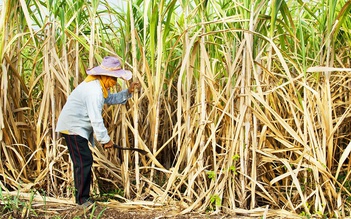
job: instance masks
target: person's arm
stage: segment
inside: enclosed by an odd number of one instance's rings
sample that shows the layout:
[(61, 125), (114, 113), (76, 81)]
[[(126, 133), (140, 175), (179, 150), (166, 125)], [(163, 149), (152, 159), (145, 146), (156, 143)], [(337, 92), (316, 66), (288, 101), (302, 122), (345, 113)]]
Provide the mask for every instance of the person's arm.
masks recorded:
[(140, 89), (140, 83), (138, 82), (131, 82), (130, 87), (129, 85), (128, 91), (131, 95), (133, 93), (138, 89)]
[(111, 140), (108, 134), (108, 132), (104, 124), (102, 115), (102, 111), (104, 100), (102, 94), (91, 94), (85, 101), (86, 103), (87, 111), (90, 122), (97, 141), (98, 141), (102, 144), (106, 144), (110, 142)]
[[(137, 82), (132, 82), (129, 87), (129, 88), (117, 93), (111, 94), (109, 93), (108, 97), (105, 99), (105, 103), (110, 105), (117, 104), (125, 104), (129, 98), (131, 98), (133, 92), (134, 94), (135, 90), (140, 88), (140, 84)], [(107, 143), (103, 144), (103, 146), (105, 149), (113, 147), (114, 143), (111, 139)]]
[(108, 97), (105, 100), (105, 104), (112, 105), (121, 104), (125, 104), (129, 98), (131, 98), (132, 95), (129, 93), (128, 88), (117, 93), (109, 93)]
[(114, 143), (111, 139), (110, 141), (105, 144), (103, 144), (103, 148), (105, 148), (105, 149), (113, 147)]
[(140, 88), (140, 84), (137, 82), (132, 82), (128, 88), (117, 93), (109, 93), (108, 97), (105, 100), (105, 104), (112, 105), (121, 104), (125, 104), (129, 98), (131, 98), (133, 93), (138, 89)]

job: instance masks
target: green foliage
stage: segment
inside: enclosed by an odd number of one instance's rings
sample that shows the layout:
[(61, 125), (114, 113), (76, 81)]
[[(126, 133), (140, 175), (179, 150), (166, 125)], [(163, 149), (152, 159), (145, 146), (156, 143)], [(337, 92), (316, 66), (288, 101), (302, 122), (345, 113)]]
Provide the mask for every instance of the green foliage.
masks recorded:
[(15, 217), (21, 215), (21, 217), (37, 216), (36, 212), (32, 207), (34, 196), (34, 191), (31, 192), (29, 199), (29, 201), (26, 201), (20, 198), (19, 189), (15, 196), (9, 195), (2, 195), (4, 194), (1, 187), (0, 188), (0, 199), (1, 205), (0, 210), (2, 215), (9, 214), (13, 215)]
[(311, 217), (311, 215), (306, 213), (306, 211), (305, 213), (304, 211), (300, 213), (300, 216), (304, 217), (302, 218), (310, 219)]
[(215, 194), (213, 195), (212, 195), (210, 199), (210, 203), (212, 207), (212, 209), (215, 209), (215, 207), (221, 207), (222, 200), (221, 199), (219, 195)]
[(101, 201), (107, 201), (111, 199), (116, 200), (118, 200), (123, 201), (119, 198), (124, 196), (124, 192), (123, 189), (116, 189), (118, 188), (114, 189), (104, 192), (100, 198), (96, 198), (99, 199), (101, 199)]
[(240, 159), (240, 155), (238, 154), (236, 154), (232, 157), (233, 161), (238, 161)]
[(210, 180), (216, 179), (216, 175), (215, 171), (207, 171), (207, 175), (209, 179), (212, 179)]
[(229, 170), (231, 171), (236, 175), (237, 174), (236, 169), (236, 167), (232, 165), (233, 166), (230, 166)]

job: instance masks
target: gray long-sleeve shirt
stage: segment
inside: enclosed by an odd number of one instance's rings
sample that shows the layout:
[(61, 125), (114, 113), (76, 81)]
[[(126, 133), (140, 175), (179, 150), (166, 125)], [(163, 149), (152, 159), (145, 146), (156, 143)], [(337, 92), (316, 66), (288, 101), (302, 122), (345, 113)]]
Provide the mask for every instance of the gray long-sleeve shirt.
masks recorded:
[(93, 132), (96, 138), (100, 143), (104, 144), (111, 141), (103, 121), (102, 114), (103, 105), (106, 104), (110, 105), (119, 104), (125, 104), (131, 96), (127, 89), (117, 93), (109, 94), (107, 98), (104, 98), (101, 86), (99, 80), (87, 82), (84, 81), (75, 88), (70, 95), (59, 116), (56, 129), (57, 132), (66, 132), (79, 135), (87, 139), (94, 145), (93, 138)]

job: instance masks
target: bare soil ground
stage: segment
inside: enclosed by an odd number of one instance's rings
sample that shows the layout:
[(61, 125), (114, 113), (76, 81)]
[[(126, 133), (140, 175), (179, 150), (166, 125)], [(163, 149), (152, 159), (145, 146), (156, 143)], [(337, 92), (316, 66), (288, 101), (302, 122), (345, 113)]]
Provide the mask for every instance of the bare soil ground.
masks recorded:
[(11, 219), (14, 218), (18, 219), (22, 218), (35, 219), (84, 219), (151, 219), (164, 219), (168, 218), (179, 219), (205, 219), (209, 218), (214, 219), (241, 218), (249, 218), (247, 217), (238, 217), (221, 214), (200, 214), (196, 213), (182, 214), (178, 211), (174, 209), (162, 207), (153, 208), (137, 207), (136, 206), (127, 208), (126, 207), (110, 206), (102, 204), (95, 204), (86, 208), (75, 205), (48, 204), (46, 205), (33, 205), (33, 207), (29, 209), (24, 208), (16, 210), (10, 209), (2, 209), (2, 213), (0, 213), (1, 218)]
[(185, 209), (177, 202), (167, 205), (146, 201), (120, 202), (116, 200), (102, 201), (97, 200), (94, 204), (87, 207), (78, 206), (71, 200), (56, 199), (48, 197), (44, 202), (42, 198), (35, 199), (29, 202), (28, 199), (7, 199), (0, 200), (0, 218), (5, 219), (166, 219), (170, 218), (175, 219), (241, 219), (259, 219), (263, 218), (268, 219), (301, 219), (301, 216), (282, 210), (277, 210), (265, 208), (258, 208), (250, 210), (240, 209), (235, 209), (235, 213), (229, 210), (233, 214), (217, 213), (210, 211), (201, 214), (194, 212), (183, 214), (180, 212)]

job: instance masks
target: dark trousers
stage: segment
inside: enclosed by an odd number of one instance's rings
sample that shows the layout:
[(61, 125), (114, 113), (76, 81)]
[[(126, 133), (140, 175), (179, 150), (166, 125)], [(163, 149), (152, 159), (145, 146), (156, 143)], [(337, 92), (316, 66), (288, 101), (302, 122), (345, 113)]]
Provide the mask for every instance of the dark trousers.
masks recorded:
[(66, 141), (71, 159), (73, 163), (74, 171), (75, 196), (77, 204), (82, 204), (88, 200), (90, 196), (89, 197), (90, 191), (90, 185), (92, 180), (91, 173), (92, 173), (91, 169), (93, 162), (93, 158), (91, 150), (89, 149), (88, 140), (78, 135), (71, 135), (63, 134)]

